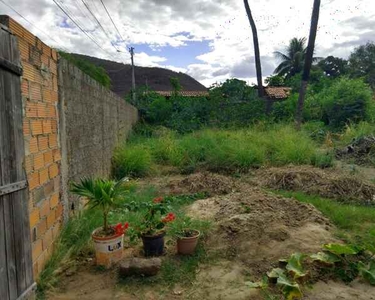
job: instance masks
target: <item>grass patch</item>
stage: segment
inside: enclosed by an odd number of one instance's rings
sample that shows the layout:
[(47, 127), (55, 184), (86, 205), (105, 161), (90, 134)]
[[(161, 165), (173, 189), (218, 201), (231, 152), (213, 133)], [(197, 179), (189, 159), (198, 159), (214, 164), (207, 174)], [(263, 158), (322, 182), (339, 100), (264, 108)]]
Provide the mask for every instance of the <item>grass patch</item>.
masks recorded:
[[(318, 150), (318, 144), (304, 131), (298, 132), (290, 125), (258, 125), (245, 129), (235, 130), (207, 129), (184, 135), (178, 135), (170, 131), (166, 131), (156, 137), (146, 138), (137, 136), (132, 138), (129, 142), (117, 151), (123, 155), (115, 155), (114, 164), (114, 169), (122, 172), (115, 172), (116, 177), (127, 176), (141, 176), (151, 171), (152, 165), (170, 165), (178, 168), (183, 172), (193, 172), (200, 168), (216, 171), (224, 171), (245, 172), (251, 168), (263, 166), (280, 166), (288, 164), (310, 164), (325, 167), (332, 165), (333, 156)], [(134, 165), (138, 166), (140, 161), (148, 163), (142, 163), (142, 172), (134, 172)]]
[(365, 248), (375, 253), (375, 208), (339, 203), (333, 200), (305, 194), (301, 192), (278, 191), (274, 193), (280, 194), (285, 197), (294, 198), (301, 202), (312, 204), (334, 223), (339, 229), (338, 236), (347, 242), (356, 244)]
[(140, 145), (135, 145), (137, 146), (131, 147), (124, 146), (117, 149), (114, 154), (113, 161), (113, 173), (116, 178), (122, 178), (126, 176), (131, 176), (140, 177), (144, 176), (148, 173), (151, 168), (152, 164), (151, 156), (148, 150)]
[(82, 251), (88, 244), (92, 231), (96, 228), (102, 225), (102, 214), (98, 211), (84, 211), (80, 216), (71, 218), (64, 226), (58, 238), (55, 242), (55, 245), (53, 253), (40, 274), (37, 283), (38, 284), (37, 293), (38, 299), (43, 299), (46, 290), (56, 285), (59, 281), (58, 277), (60, 268), (68, 264), (70, 260), (80, 254)]

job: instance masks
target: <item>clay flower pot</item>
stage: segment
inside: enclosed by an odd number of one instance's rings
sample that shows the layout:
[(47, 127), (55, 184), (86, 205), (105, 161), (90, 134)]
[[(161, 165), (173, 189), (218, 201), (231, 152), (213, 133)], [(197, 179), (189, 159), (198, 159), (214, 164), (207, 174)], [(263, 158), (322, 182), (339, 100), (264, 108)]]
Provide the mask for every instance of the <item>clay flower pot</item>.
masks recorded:
[(164, 252), (164, 240), (165, 232), (163, 232), (156, 235), (142, 235), (143, 246), (145, 255), (146, 257), (153, 256), (161, 256)]
[(97, 235), (102, 230), (102, 226), (93, 231), (92, 235), (92, 239), (95, 245), (96, 259), (96, 264), (109, 268), (116, 263), (122, 259), (123, 251), (123, 241), (124, 233), (114, 233), (113, 235), (109, 236)]
[(200, 234), (201, 233), (197, 230), (189, 230), (191, 236), (181, 237), (180, 236), (177, 240), (177, 251), (179, 254), (186, 255), (190, 255), (194, 253), (197, 245)]

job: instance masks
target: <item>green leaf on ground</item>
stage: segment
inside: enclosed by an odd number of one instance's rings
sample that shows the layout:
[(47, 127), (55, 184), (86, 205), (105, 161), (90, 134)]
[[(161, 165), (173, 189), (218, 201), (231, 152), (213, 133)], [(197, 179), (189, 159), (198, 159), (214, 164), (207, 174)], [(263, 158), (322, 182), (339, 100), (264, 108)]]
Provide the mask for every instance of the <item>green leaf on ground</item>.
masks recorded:
[(332, 253), (328, 252), (318, 252), (318, 253), (310, 255), (310, 258), (314, 261), (318, 261), (327, 264), (332, 265), (340, 261), (340, 258), (336, 255)]
[(279, 274), (281, 275), (278, 277), (277, 284), (282, 287), (281, 288), (281, 289), (286, 300), (289, 300), (302, 299), (302, 293), (299, 286), (296, 282), (292, 281), (284, 274)]
[(283, 270), (279, 268), (274, 268), (276, 269), (272, 269), (269, 273), (268, 271), (267, 274), (268, 278), (272, 278), (275, 279), (279, 278), (280, 274), (284, 274), (284, 270)]
[(293, 274), (294, 279), (306, 276), (306, 274), (303, 269), (302, 262), (305, 256), (303, 254), (299, 253), (294, 253), (296, 254), (292, 254), (288, 261), (286, 268), (291, 274), (292, 276)]
[(259, 288), (263, 289), (268, 287), (268, 278), (265, 276), (263, 276), (262, 281), (256, 282), (254, 282), (248, 281), (244, 283), (250, 288)]
[(328, 251), (336, 255), (355, 255), (359, 253), (361, 249), (355, 246), (340, 244), (334, 244), (330, 243), (323, 246), (324, 250)]
[(363, 262), (359, 262), (358, 265), (358, 269), (362, 277), (366, 280), (372, 285), (375, 285), (375, 262), (374, 260), (370, 260), (372, 261), (366, 266)]

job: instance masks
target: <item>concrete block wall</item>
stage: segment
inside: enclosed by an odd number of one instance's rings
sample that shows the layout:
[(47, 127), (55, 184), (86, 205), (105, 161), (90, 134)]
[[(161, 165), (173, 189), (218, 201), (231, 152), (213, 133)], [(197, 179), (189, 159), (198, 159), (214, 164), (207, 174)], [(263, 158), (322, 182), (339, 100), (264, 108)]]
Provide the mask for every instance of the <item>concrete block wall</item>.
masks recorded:
[(57, 53), (12, 19), (7, 17), (2, 17), (1, 21), (17, 36), (23, 70), (22, 82), (23, 122), (23, 129), (25, 144), (25, 170), (27, 174), (29, 194), (29, 202), (30, 224), (32, 243), (32, 254), (34, 274), (35, 278), (43, 268), (53, 249), (53, 240), (58, 236), (61, 226), (63, 210), (63, 206), (60, 195), (60, 184), (61, 178), (60, 174), (61, 154), (59, 139), (57, 106), (58, 100), (57, 67)]
[(111, 169), (111, 160), (114, 148), (120, 143), (124, 141), (138, 118), (137, 109), (97, 82), (61, 57), (58, 64), (59, 106), (62, 146), (63, 165), (62, 165), (64, 198), (71, 208), (78, 209), (79, 205), (73, 195), (69, 195), (68, 190), (69, 182), (78, 180), (83, 176), (96, 177), (109, 177)]

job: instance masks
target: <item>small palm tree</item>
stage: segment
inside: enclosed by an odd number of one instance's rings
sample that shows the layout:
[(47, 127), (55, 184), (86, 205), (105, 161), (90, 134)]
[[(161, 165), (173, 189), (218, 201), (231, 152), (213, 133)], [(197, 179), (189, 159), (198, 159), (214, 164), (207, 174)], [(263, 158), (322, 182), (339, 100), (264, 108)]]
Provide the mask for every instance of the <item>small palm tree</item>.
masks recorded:
[(111, 209), (122, 199), (123, 199), (127, 190), (124, 184), (125, 179), (118, 181), (108, 180), (102, 179), (82, 178), (79, 183), (72, 183), (71, 192), (82, 197), (86, 197), (88, 200), (87, 206), (91, 209), (93, 209), (97, 207), (101, 209), (103, 214), (103, 229), (105, 234), (110, 234), (110, 229), (108, 225), (108, 215)]
[(275, 56), (282, 61), (279, 65), (273, 72), (281, 76), (291, 77), (298, 73), (300, 73), (303, 69), (306, 53), (306, 38), (294, 38), (290, 40), (290, 41), (285, 54), (278, 51), (274, 52)]

